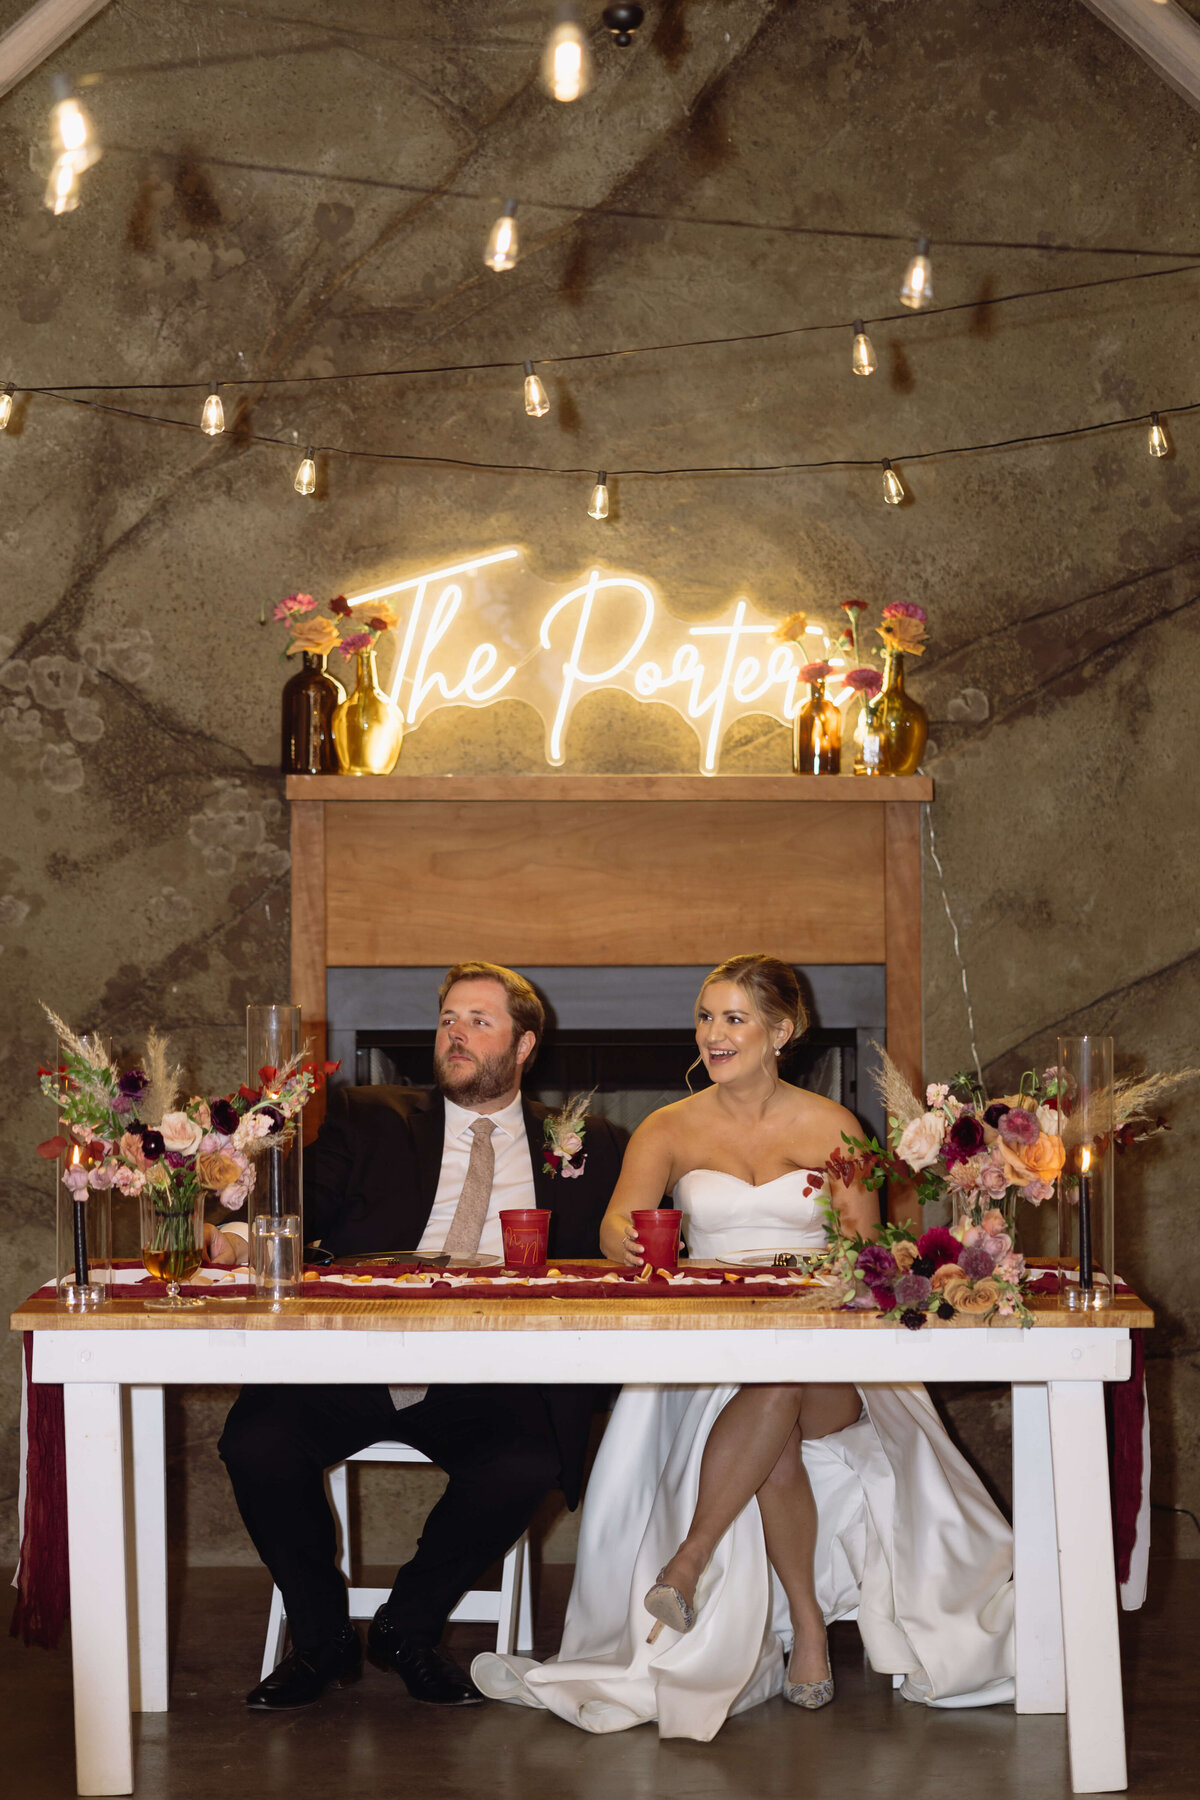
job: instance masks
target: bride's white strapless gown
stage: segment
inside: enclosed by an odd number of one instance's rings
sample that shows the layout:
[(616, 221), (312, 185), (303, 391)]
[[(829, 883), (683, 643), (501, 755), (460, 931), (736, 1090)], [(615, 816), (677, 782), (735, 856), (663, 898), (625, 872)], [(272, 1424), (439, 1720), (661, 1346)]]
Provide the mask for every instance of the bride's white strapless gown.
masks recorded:
[[(491, 1653), (475, 1657), (471, 1676), (487, 1696), (551, 1710), (579, 1728), (602, 1734), (657, 1719), (661, 1736), (711, 1740), (727, 1718), (782, 1691), (791, 1632), (786, 1601), (767, 1557), (758, 1504), (752, 1499), (721, 1541), (698, 1587), (696, 1626), (685, 1636), (666, 1628), (652, 1646), (643, 1596), (687, 1532), (696, 1505), (703, 1448), (716, 1416), (738, 1389), (729, 1387), (625, 1386), (618, 1399), (587, 1486), (574, 1579), (559, 1655), (545, 1663)], [(1012, 1533), (976, 1475), (952, 1444), (921, 1385), (861, 1387), (865, 1412), (854, 1425), (822, 1439), (804, 1441), (803, 1454), (820, 1517), (815, 1562), (817, 1595), (827, 1622), (855, 1616), (872, 1668), (896, 1676), (907, 1699), (945, 1707), (1012, 1701)], [(814, 1175), (798, 1170), (756, 1187), (726, 1173), (701, 1169), (682, 1177), (674, 1194), (691, 1255), (702, 1260), (757, 1246), (812, 1248), (826, 1241)]]

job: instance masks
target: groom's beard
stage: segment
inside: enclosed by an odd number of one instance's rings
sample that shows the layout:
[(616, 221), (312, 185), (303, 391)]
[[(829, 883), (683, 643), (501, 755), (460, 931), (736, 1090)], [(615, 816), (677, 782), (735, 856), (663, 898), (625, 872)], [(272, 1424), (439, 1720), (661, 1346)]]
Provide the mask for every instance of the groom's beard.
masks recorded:
[(435, 1054), (434, 1065), (438, 1085), (444, 1095), (465, 1108), (488, 1102), (513, 1091), (518, 1085), (518, 1064), (515, 1040), (508, 1050), (481, 1057), (461, 1049), (455, 1053), (470, 1060), (451, 1064), (448, 1055)]

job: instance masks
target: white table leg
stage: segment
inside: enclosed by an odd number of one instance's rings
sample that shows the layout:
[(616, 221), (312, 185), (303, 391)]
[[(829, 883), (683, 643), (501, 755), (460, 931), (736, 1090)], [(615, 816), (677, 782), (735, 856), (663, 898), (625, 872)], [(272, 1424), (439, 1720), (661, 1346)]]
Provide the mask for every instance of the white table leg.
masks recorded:
[(1013, 1384), (1012, 1393), (1014, 1567), (1015, 1588), (1016, 1712), (1021, 1713), (1063, 1713), (1066, 1709), (1062, 1622), (1047, 1388), (1044, 1384)]
[(1048, 1385), (1050, 1434), (1058, 1540), (1066, 1682), (1068, 1739), (1072, 1788), (1075, 1793), (1115, 1792), (1127, 1787), (1124, 1722), (1103, 1387), (1102, 1382), (1052, 1382)]
[(131, 1693), (134, 1712), (164, 1712), (169, 1709), (165, 1447), (163, 1388), (134, 1386), (127, 1389), (130, 1413), (130, 1453), (126, 1464), (131, 1471), (132, 1513), (127, 1534), (127, 1555), (131, 1568), (131, 1615), (134, 1622), (131, 1663)]
[(67, 1383), (64, 1387), (68, 1527), (77, 1789), (81, 1795), (127, 1795), (133, 1791), (126, 1573), (121, 1389), (117, 1384)]

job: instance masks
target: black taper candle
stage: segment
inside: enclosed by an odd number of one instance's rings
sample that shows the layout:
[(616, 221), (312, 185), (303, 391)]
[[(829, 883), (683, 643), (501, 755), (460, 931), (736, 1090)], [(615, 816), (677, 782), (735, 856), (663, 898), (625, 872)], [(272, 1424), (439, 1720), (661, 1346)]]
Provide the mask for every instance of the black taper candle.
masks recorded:
[(86, 1200), (75, 1199), (73, 1203), (73, 1236), (76, 1289), (81, 1290), (88, 1285), (89, 1277), (86, 1232)]
[(1094, 1284), (1091, 1227), (1090, 1196), (1090, 1181), (1087, 1171), (1090, 1165), (1090, 1152), (1085, 1149), (1082, 1154), (1079, 1182), (1079, 1283), (1081, 1290), (1093, 1290)]

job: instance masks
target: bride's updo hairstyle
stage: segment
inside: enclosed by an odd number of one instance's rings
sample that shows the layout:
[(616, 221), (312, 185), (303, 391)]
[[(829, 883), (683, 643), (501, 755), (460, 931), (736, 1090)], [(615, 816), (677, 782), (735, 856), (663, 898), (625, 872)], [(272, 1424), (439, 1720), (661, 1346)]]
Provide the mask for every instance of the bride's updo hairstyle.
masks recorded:
[(808, 1028), (809, 1020), (795, 972), (791, 965), (764, 953), (751, 953), (732, 957), (716, 967), (705, 978), (697, 1004), (708, 986), (717, 982), (731, 982), (740, 987), (747, 996), (754, 1017), (770, 1036), (779, 1025), (787, 1023), (792, 1026), (791, 1034), (780, 1052), (781, 1059), (796, 1045)]

